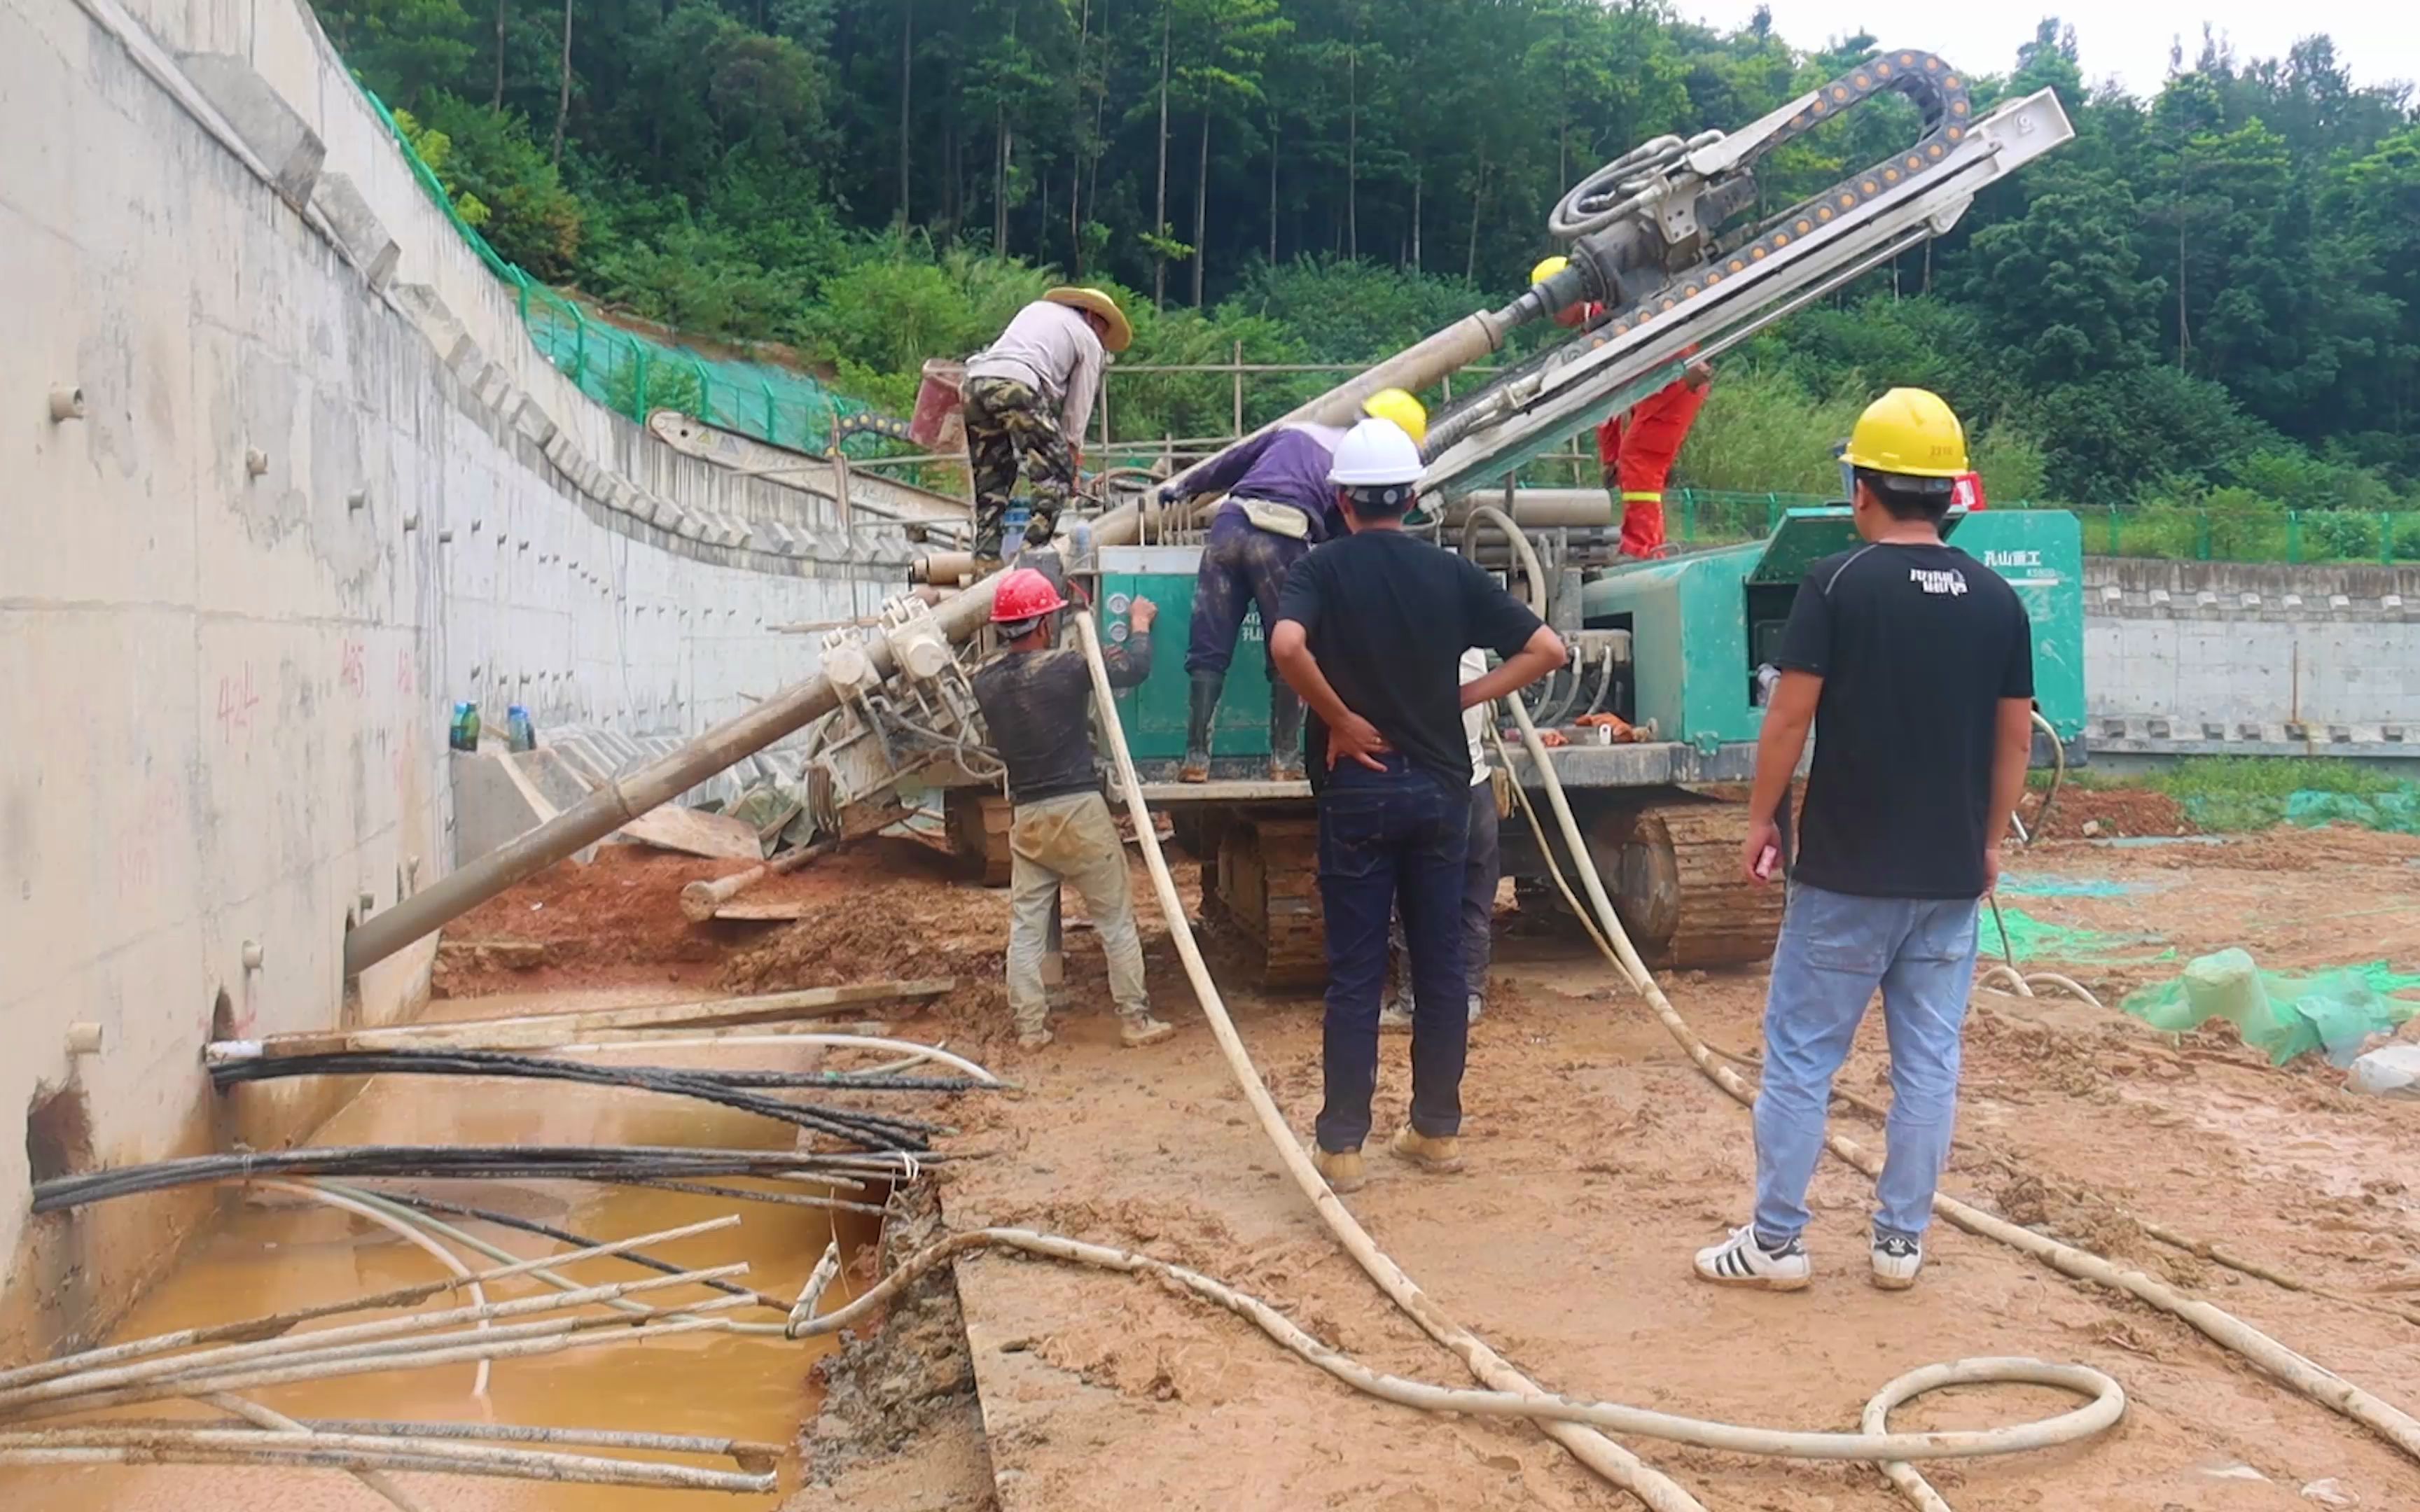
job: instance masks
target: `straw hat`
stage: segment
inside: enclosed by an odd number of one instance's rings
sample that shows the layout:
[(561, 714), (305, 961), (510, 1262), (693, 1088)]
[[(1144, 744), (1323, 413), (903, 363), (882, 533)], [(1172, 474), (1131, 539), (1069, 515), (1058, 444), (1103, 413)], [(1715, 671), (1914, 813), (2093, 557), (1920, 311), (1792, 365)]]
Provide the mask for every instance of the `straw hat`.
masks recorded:
[(1043, 296), (1045, 300), (1078, 309), (1098, 316), (1109, 328), (1102, 340), (1107, 350), (1113, 353), (1125, 351), (1132, 343), (1133, 332), (1130, 323), (1112, 297), (1104, 291), (1090, 287), (1067, 285), (1050, 288)]

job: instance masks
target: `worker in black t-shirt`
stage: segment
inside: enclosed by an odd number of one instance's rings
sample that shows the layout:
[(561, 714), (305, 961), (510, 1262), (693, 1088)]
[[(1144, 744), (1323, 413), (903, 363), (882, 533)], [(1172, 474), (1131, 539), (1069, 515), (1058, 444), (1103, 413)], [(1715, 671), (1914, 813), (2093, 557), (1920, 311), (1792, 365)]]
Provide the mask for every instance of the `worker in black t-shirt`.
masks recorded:
[[(1339, 442), (1329, 473), (1349, 534), (1313, 548), (1289, 574), (1269, 643), (1272, 662), (1310, 709), (1305, 750), (1319, 813), (1319, 865), (1328, 971), (1324, 1038), (1325, 1103), (1316, 1121), (1314, 1163), (1336, 1191), (1352, 1191), (1365, 1180), (1360, 1149), (1370, 1131), (1390, 917), (1401, 903), (1415, 995), (1410, 1119), (1389, 1148), (1427, 1171), (1459, 1168), (1460, 1088), (1467, 1035), (1460, 914), (1471, 775), (1462, 711), (1523, 687), (1565, 664), (1566, 653), (1556, 634), (1474, 563), (1402, 531), (1422, 468), (1418, 446), (1390, 420), (1368, 419)], [(1503, 665), (1466, 684), (1459, 677), (1463, 651), (1475, 645), (1498, 653)]]
[(1753, 1221), (1696, 1257), (1698, 1273), (1716, 1283), (1790, 1290), (1808, 1284), (1806, 1192), (1821, 1151), (1832, 1084), (1878, 987), (1885, 1004), (1893, 1098), (1869, 1254), (1873, 1283), (1888, 1290), (1914, 1286), (1939, 1176), (1951, 1146), (1964, 1019), (1976, 957), (1978, 900), (1997, 883), (2000, 841), (2024, 782), (2031, 740), (2032, 631), (2023, 603), (1998, 574), (1943, 541), (1939, 529), (1968, 460), (1962, 426), (1942, 399), (1922, 390), (1893, 389), (1863, 412), (1843, 458), (1852, 469), (1858, 548), (1817, 562), (1798, 588), (1776, 660), (1781, 671), (1763, 718), (1743, 866), (1766, 881), (1779, 859), (1778, 816), (1811, 726), (1815, 738), (1787, 908), (1768, 994), (1762, 1073), (1754, 1115), (1758, 1180)]

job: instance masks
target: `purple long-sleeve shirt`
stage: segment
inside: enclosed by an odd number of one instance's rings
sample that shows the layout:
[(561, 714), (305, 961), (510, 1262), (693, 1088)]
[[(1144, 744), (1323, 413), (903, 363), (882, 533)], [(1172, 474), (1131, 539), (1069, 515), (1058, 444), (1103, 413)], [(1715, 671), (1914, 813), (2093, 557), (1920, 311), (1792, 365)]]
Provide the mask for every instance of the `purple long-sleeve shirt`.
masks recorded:
[(1342, 430), (1314, 424), (1279, 427), (1237, 444), (1208, 463), (1187, 485), (1187, 493), (1198, 496), (1224, 492), (1233, 499), (1248, 499), (1284, 504), (1301, 511), (1311, 520), (1309, 540), (1317, 543), (1332, 535), (1334, 486), (1328, 481), (1334, 449), (1342, 438)]

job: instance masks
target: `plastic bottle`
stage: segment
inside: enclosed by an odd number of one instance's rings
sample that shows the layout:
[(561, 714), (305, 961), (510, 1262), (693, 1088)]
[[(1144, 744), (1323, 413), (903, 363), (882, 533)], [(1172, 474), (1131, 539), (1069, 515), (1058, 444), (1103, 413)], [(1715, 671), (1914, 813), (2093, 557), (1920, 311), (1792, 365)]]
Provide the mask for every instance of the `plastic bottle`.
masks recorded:
[(508, 748), (515, 752), (527, 752), (535, 749), (535, 742), (534, 724), (525, 707), (516, 704), (508, 707), (507, 721)]
[(1025, 531), (1031, 519), (1031, 503), (1021, 500), (1013, 500), (1002, 512), (1002, 562), (1014, 562), (1025, 545)]
[(455, 704), (448, 743), (453, 750), (473, 752), (477, 749), (481, 733), (481, 721), (477, 703), (466, 701)]

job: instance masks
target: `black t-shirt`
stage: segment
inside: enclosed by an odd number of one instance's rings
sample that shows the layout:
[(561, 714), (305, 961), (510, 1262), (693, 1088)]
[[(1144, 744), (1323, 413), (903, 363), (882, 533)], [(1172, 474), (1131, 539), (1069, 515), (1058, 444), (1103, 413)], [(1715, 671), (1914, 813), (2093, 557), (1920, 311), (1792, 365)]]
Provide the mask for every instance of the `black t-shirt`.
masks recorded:
[[(1460, 700), (1459, 658), (1474, 645), (1509, 656), (1522, 649), (1543, 622), (1473, 563), (1396, 529), (1362, 531), (1319, 546), (1292, 569), (1280, 596), (1279, 618), (1301, 623), (1321, 670), (1346, 707), (1369, 721), (1417, 766), (1464, 789), (1472, 779)], [(1305, 756), (1314, 787), (1326, 779), (1326, 728), (1315, 714), (1307, 722)]]
[[(1085, 658), (1078, 648), (1007, 652), (976, 671), (970, 680), (991, 743), (1007, 768), (1012, 802), (1021, 804), (1099, 788), (1091, 720), (1093, 687)], [(1139, 685), (1149, 676), (1152, 654), (1149, 635), (1137, 631), (1122, 645), (1102, 647), (1110, 686), (1121, 689)]]
[(1777, 658), (1780, 667), (1823, 677), (1793, 875), (1815, 887), (1860, 896), (1939, 900), (1981, 895), (1999, 702), (2033, 696), (2031, 626), (2016, 593), (1995, 573), (1952, 546), (1871, 544), (1818, 562), (1797, 592)]

